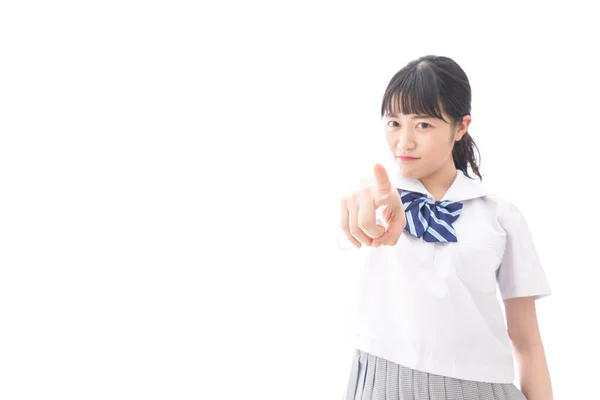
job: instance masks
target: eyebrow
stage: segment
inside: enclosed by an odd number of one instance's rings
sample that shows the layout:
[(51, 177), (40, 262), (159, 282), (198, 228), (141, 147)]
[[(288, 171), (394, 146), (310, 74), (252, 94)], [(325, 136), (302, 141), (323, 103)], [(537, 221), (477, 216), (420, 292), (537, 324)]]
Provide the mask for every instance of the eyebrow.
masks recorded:
[[(416, 116), (411, 116), (411, 119), (426, 119), (424, 118), (431, 119), (435, 119), (435, 117), (428, 115), (414, 115)], [(393, 113), (391, 114), (386, 114), (383, 116), (390, 118), (390, 117), (394, 118), (398, 118), (398, 114)]]

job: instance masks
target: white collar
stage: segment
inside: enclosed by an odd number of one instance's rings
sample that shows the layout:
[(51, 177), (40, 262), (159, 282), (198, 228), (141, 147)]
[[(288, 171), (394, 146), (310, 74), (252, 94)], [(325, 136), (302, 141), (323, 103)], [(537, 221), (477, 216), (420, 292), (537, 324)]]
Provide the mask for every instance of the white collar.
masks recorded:
[[(442, 200), (461, 201), (481, 197), (486, 195), (487, 191), (484, 185), (478, 180), (470, 178), (461, 170), (457, 169), (457, 173), (455, 179), (447, 191)], [(391, 178), (392, 184), (397, 188), (426, 194), (430, 198), (434, 197), (427, 190), (420, 180), (415, 178), (408, 178), (401, 175), (399, 171), (396, 168)]]

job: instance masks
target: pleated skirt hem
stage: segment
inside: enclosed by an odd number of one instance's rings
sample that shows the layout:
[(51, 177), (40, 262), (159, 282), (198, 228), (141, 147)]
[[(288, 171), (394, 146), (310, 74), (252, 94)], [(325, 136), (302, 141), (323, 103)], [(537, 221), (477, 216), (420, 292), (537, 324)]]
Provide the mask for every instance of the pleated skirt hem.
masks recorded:
[(417, 370), (395, 363), (360, 350), (356, 349), (354, 354), (347, 386), (343, 400), (502, 400), (527, 400), (523, 393), (513, 383), (491, 383), (458, 379), (429, 373)]

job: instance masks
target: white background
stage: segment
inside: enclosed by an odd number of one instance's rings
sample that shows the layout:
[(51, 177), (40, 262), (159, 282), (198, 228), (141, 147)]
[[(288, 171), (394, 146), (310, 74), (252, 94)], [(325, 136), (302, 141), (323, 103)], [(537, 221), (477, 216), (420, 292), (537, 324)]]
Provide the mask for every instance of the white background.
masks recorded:
[(554, 294), (536, 303), (556, 400), (592, 396), (597, 390), (598, 326), (598, 144), (598, 25), (592, 9), (581, 2), (494, 4), (447, 2), (218, 2), (207, 3), (168, 1), (41, 2), (7, 1), (0, 6), (0, 399), (339, 399), (346, 385), (353, 350), (342, 333), (345, 292), (350, 275), (336, 248), (339, 197), (377, 162), (387, 162), (379, 113), (383, 92), (393, 74), (411, 60), (427, 54), (446, 55), (458, 62), (469, 76), (473, 93), (471, 133), (482, 152), (484, 182), (519, 206), (529, 223)]

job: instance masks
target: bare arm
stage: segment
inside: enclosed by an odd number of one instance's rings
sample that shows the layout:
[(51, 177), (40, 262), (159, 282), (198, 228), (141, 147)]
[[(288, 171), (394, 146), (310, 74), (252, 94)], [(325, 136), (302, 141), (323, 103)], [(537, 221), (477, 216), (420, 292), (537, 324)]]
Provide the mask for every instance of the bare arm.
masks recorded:
[(508, 332), (512, 343), (515, 356), (519, 369), (521, 390), (528, 400), (553, 400), (551, 381), (537, 319), (534, 296), (525, 297), (511, 298), (504, 301), (507, 321)]

